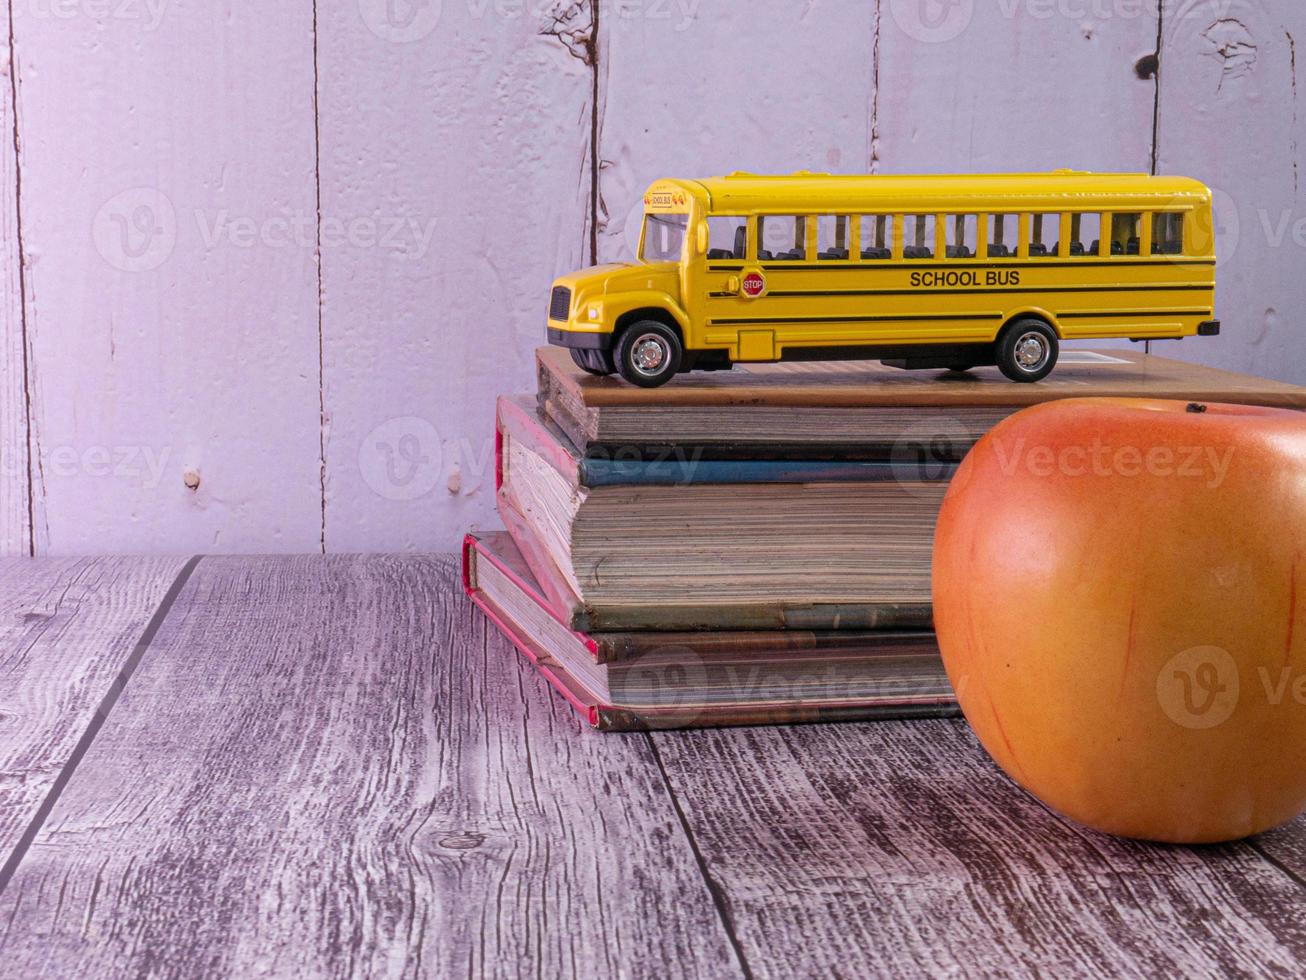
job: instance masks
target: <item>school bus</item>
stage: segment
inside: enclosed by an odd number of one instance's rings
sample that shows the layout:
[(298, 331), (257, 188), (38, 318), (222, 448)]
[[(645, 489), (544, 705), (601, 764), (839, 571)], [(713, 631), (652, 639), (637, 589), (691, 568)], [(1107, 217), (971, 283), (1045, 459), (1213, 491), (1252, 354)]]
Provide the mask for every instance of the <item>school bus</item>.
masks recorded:
[(1211, 191), (1189, 178), (1058, 171), (1040, 174), (900, 176), (758, 175), (740, 173), (706, 180), (659, 180), (646, 192), (637, 263), (599, 265), (555, 280), (547, 322), (549, 342), (568, 348), (579, 367), (598, 376), (616, 373), (636, 386), (656, 387), (683, 371), (725, 369), (737, 362), (869, 358), (907, 369), (963, 370), (994, 364), (1013, 382), (1038, 382), (1054, 369), (1061, 340), (1123, 337), (1136, 341), (1219, 335), (1220, 323), (1214, 319), (1215, 259)]

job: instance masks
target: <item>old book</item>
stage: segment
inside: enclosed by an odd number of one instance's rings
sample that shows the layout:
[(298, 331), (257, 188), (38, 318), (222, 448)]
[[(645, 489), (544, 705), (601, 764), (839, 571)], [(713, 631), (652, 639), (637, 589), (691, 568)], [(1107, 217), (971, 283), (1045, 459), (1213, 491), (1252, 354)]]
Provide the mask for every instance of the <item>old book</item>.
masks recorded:
[[(702, 482), (699, 469), (686, 468), (679, 483), (591, 483), (586, 462), (563, 435), (512, 399), (500, 399), (498, 429), (499, 513), (533, 569), (576, 630), (803, 629), (930, 628), (929, 565), (934, 523), (952, 469), (880, 462), (849, 465), (810, 482)], [(717, 475), (729, 476), (729, 463)]]
[(587, 634), (573, 630), (542, 589), (508, 535), (496, 532), (468, 535), (463, 548), (464, 582), (469, 596), (593, 727), (608, 731), (814, 721), (946, 716), (956, 714), (956, 704), (931, 633), (773, 631), (769, 632), (609, 633)]
[(1011, 384), (994, 368), (978, 368), (963, 375), (941, 372), (905, 372), (873, 362), (753, 364), (726, 372), (686, 375), (659, 389), (641, 389), (611, 378), (594, 378), (577, 369), (566, 350), (549, 346), (537, 352), (540, 409), (558, 424), (585, 458), (631, 458), (701, 454), (709, 458), (780, 459), (958, 459), (987, 431), (1013, 412), (1045, 401), (1086, 396), (1160, 398), (1270, 406), (1306, 410), (1306, 389), (1133, 351), (1065, 351), (1053, 376), (1039, 384)]

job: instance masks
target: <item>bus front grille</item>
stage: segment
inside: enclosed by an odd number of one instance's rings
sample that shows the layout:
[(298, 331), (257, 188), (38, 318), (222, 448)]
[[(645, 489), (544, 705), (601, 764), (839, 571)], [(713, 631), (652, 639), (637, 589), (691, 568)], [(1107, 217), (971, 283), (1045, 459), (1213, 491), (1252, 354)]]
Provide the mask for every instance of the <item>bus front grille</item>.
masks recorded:
[(566, 322), (569, 318), (571, 299), (571, 292), (569, 288), (560, 286), (553, 289), (550, 302), (549, 319), (555, 321)]

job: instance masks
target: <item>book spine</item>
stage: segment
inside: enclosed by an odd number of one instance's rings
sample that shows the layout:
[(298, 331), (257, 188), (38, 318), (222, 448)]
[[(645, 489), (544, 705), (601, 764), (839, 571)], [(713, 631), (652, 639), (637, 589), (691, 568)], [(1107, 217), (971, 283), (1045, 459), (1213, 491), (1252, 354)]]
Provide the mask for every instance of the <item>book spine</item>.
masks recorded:
[(494, 459), (495, 471), (495, 490), (497, 494), (503, 488), (504, 468), (504, 438), (502, 426), (496, 424), (495, 437), (495, 455)]
[(467, 534), (463, 539), (461, 558), (461, 570), (462, 582), (465, 593), (469, 596), (473, 596), (474, 591), (473, 578), (473, 553), (478, 540), (471, 534)]

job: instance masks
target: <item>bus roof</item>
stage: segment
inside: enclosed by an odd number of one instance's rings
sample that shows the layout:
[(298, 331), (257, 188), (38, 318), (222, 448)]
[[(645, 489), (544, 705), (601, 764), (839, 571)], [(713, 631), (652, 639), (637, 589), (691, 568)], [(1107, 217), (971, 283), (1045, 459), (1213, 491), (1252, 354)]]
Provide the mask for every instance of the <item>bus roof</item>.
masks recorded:
[(1046, 173), (966, 175), (835, 175), (801, 172), (793, 175), (769, 176), (741, 173), (699, 180), (667, 180), (653, 186), (678, 186), (705, 200), (710, 213), (823, 212), (901, 212), (1000, 211), (1006, 209), (1062, 211), (1082, 209), (1154, 209), (1160, 206), (1198, 206), (1210, 203), (1211, 191), (1198, 180), (1181, 177), (1156, 177), (1145, 174), (1113, 174), (1067, 171)]

